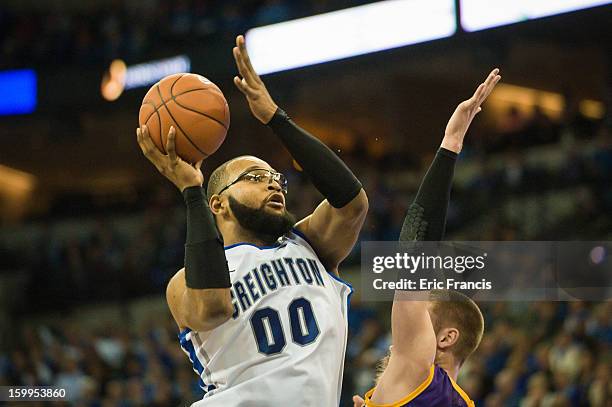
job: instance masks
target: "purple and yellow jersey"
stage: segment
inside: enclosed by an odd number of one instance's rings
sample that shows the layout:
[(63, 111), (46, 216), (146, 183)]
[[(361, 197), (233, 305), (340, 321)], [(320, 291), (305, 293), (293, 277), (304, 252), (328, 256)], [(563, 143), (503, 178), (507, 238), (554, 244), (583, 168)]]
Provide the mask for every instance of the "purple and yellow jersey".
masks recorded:
[(365, 395), (365, 405), (368, 407), (475, 407), (474, 403), (468, 396), (441, 367), (432, 365), (428, 378), (409, 394), (405, 397), (391, 404), (376, 404), (371, 401), (375, 388), (368, 391)]

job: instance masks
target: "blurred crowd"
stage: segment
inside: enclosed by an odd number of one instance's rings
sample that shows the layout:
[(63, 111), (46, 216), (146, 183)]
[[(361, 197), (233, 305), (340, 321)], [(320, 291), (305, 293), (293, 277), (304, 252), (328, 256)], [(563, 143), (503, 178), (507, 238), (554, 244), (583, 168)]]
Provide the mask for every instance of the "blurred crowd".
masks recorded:
[[(463, 367), (458, 382), (480, 407), (608, 407), (612, 399), (612, 320), (612, 303), (575, 303), (481, 303), (486, 322), (486, 334), (480, 347)], [(91, 329), (67, 320), (33, 327), (24, 324), (13, 330), (15, 345), (0, 353), (0, 385), (50, 385), (65, 388), (76, 406), (97, 407), (175, 406), (184, 405), (202, 396), (197, 377), (179, 346), (176, 326), (169, 316), (152, 315), (149, 321), (135, 328), (126, 315), (125, 320), (107, 324)], [(352, 302), (349, 314), (349, 337), (341, 406), (352, 406), (352, 394), (362, 394), (373, 386), (377, 362), (388, 353), (390, 335), (383, 321), (388, 320), (389, 309), (377, 309), (358, 301)]]
[[(466, 164), (472, 159), (477, 162), (475, 175), (466, 182), (454, 188), (449, 215), (450, 232), (459, 230), (475, 216), (488, 211), (494, 213), (495, 219), (486, 232), (469, 236), (479, 240), (557, 240), (562, 238), (584, 240), (610, 237), (612, 205), (612, 126), (604, 121), (594, 121), (581, 114), (571, 97), (566, 102), (566, 109), (559, 120), (553, 121), (536, 108), (531, 115), (521, 115), (511, 109), (508, 115), (514, 121), (512, 126), (501, 125), (497, 132), (486, 133), (472, 145), (468, 144), (462, 155)], [(532, 199), (522, 208), (537, 211), (535, 218), (529, 217), (516, 206), (509, 211), (503, 207), (522, 199)], [(559, 203), (552, 196), (566, 203), (573, 201), (573, 209), (562, 215), (553, 211)]]
[(214, 36), (234, 36), (254, 27), (353, 6), (370, 1), (348, 0), (314, 0), (295, 2), (284, 0), (249, 0), (245, 1), (195, 0), (111, 0), (90, 4), (85, 2), (75, 9), (50, 8), (44, 9), (36, 7), (30, 12), (13, 12), (10, 8), (0, 5), (0, 49), (3, 55), (0, 65), (36, 64), (40, 65), (72, 63), (82, 65), (91, 65), (119, 58), (129, 61), (136, 61), (160, 46), (184, 45), (192, 41), (201, 41)]
[[(177, 327), (171, 319), (152, 315), (150, 324), (136, 329), (125, 323), (108, 324), (93, 330), (66, 321), (56, 324), (33, 327), (25, 327), (20, 331), (15, 330), (15, 337), (20, 345), (0, 354), (0, 385), (48, 385), (64, 388), (76, 406), (97, 407), (173, 406), (184, 405), (202, 395), (197, 383), (198, 379), (185, 355), (178, 344)], [(59, 402), (55, 405), (66, 405)]]

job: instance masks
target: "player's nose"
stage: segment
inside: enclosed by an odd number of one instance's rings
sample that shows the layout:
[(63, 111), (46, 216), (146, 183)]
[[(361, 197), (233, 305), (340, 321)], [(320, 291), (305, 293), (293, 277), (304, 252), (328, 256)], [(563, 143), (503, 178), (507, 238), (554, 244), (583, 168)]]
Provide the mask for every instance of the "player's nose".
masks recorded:
[(282, 190), (282, 188), (278, 181), (272, 181), (268, 183), (268, 190), (273, 190), (277, 192), (281, 192)]

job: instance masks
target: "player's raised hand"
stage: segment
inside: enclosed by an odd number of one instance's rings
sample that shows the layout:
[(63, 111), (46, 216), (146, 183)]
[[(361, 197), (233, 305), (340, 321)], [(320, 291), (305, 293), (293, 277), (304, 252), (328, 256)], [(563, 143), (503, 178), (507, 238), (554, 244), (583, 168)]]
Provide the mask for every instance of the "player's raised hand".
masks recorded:
[(147, 126), (143, 124), (142, 128), (137, 128), (136, 131), (138, 144), (146, 157), (153, 163), (160, 173), (170, 180), (181, 191), (191, 186), (202, 186), (203, 182), (203, 176), (200, 170), (202, 160), (192, 166), (177, 156), (175, 145), (176, 129), (171, 125), (167, 138), (166, 148), (167, 154), (163, 154), (154, 144), (149, 134)]
[(253, 115), (262, 123), (267, 124), (272, 118), (277, 109), (277, 106), (272, 99), (263, 82), (257, 74), (252, 66), (246, 48), (244, 36), (240, 35), (236, 39), (236, 47), (233, 48), (233, 53), (240, 76), (234, 76), (234, 82), (237, 87), (245, 96)]
[(459, 104), (450, 119), (446, 127), (444, 139), (441, 146), (457, 153), (460, 153), (463, 144), (463, 140), (470, 125), (475, 116), (482, 110), (481, 106), (492, 91), (501, 78), (499, 74), (500, 69), (494, 68), (483, 83), (480, 84), (471, 98), (464, 101)]

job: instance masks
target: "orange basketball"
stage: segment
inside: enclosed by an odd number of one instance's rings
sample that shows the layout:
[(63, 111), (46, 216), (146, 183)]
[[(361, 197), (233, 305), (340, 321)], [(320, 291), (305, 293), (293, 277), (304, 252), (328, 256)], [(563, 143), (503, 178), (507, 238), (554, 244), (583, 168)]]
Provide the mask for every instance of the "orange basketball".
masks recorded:
[(194, 163), (209, 156), (217, 150), (224, 140), (230, 123), (230, 115), (228, 105), (222, 92), (216, 85), (201, 75), (186, 73), (181, 73), (168, 76), (152, 86), (143, 99), (139, 114), (139, 124), (147, 126), (152, 140), (160, 151), (166, 154), (166, 143), (170, 126), (175, 126), (176, 136), (175, 140), (177, 155), (187, 162)]

